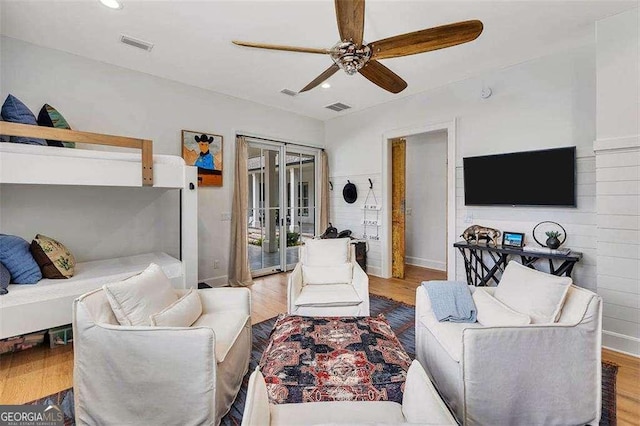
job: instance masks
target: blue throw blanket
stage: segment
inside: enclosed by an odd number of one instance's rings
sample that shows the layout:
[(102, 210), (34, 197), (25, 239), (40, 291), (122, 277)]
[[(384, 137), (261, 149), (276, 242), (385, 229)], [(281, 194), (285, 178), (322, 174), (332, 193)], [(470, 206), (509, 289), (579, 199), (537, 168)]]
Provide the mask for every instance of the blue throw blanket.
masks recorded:
[(470, 291), (466, 283), (462, 282), (448, 281), (430, 281), (422, 283), (428, 293), (431, 303), (433, 311), (438, 321), (463, 322), (467, 322), (471, 323), (476, 322), (476, 308)]

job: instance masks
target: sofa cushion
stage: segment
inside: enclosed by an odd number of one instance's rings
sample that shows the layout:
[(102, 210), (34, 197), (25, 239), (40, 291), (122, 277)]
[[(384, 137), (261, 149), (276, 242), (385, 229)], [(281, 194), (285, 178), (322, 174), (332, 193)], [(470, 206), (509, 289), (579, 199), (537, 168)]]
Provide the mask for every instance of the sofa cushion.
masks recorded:
[(187, 293), (163, 310), (150, 316), (150, 323), (154, 326), (181, 327), (189, 327), (199, 318), (202, 313), (202, 304), (197, 289), (191, 288)]
[(271, 404), (271, 425), (304, 426), (335, 423), (352, 425), (359, 424), (385, 424), (394, 425), (403, 424), (405, 420), (402, 411), (402, 407), (399, 403), (387, 401), (331, 401), (327, 402), (318, 402), (287, 404)]
[[(34, 125), (38, 125), (34, 115), (28, 107), (13, 95), (9, 94), (3, 104), (0, 113), (4, 121), (23, 124)], [(14, 143), (18, 143), (38, 145), (48, 145), (44, 139), (28, 137), (11, 136), (10, 141)]]
[(30, 246), (30, 251), (41, 270), (44, 278), (55, 279), (63, 279), (72, 277), (74, 275), (76, 260), (72, 253), (61, 243), (49, 237), (39, 234), (37, 234)]
[(341, 238), (339, 239), (313, 239), (305, 241), (305, 258), (303, 263), (310, 266), (327, 266), (340, 265), (349, 262), (349, 249), (350, 239), (346, 238)]
[(107, 284), (102, 287), (106, 294), (112, 309), (120, 325), (137, 326), (151, 326), (150, 316), (162, 310), (175, 302), (178, 298), (168, 279), (159, 265), (151, 263), (143, 272), (119, 282)]
[(477, 288), (473, 294), (473, 299), (477, 309), (477, 321), (484, 326), (510, 326), (530, 324), (531, 320), (528, 315), (515, 311), (488, 293), (482, 288)]
[(309, 285), (303, 287), (298, 297), (294, 302), (296, 306), (354, 306), (363, 302), (351, 284), (328, 284), (326, 285)]
[(303, 284), (315, 285), (318, 284), (343, 284), (352, 282), (353, 272), (353, 265), (350, 263), (344, 263), (344, 264), (329, 266), (320, 266), (302, 265)]
[(456, 425), (455, 421), (423, 368), (418, 360), (413, 360), (411, 365), (408, 371), (403, 394), (402, 409), (405, 419), (412, 424), (418, 423), (422, 425)]
[(21, 237), (10, 235), (0, 234), (0, 261), (10, 273), (12, 282), (18, 284), (34, 284), (42, 279), (42, 273), (38, 265), (34, 259), (29, 249), (29, 243)]
[(529, 315), (533, 324), (544, 324), (556, 322), (560, 315), (564, 301), (572, 281), (571, 277), (560, 277), (526, 267), (512, 260), (506, 267), (495, 293), (495, 298), (516, 311)]
[(215, 354), (217, 362), (222, 364), (227, 354), (235, 342), (250, 318), (244, 311), (238, 310), (226, 310), (219, 312), (204, 313), (190, 326), (195, 327), (207, 327), (213, 329), (215, 336)]
[[(41, 109), (38, 115), (37, 122), (39, 126), (51, 127), (70, 130), (71, 128), (63, 116), (53, 107), (46, 103)], [(65, 142), (53, 140), (47, 140), (47, 144), (50, 146), (64, 147), (75, 148), (75, 142)]]

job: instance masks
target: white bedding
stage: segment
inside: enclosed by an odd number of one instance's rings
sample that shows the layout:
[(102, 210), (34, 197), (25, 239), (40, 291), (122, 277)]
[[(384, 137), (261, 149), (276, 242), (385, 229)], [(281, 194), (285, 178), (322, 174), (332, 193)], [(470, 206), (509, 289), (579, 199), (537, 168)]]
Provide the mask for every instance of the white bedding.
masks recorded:
[[(93, 149), (70, 148), (47, 146), (12, 143), (0, 143), (0, 155), (3, 153), (13, 153), (50, 156), (88, 158), (125, 161), (130, 162), (141, 162), (141, 156), (140, 152), (135, 153), (106, 151)], [(154, 163), (157, 163), (181, 166), (185, 164), (183, 158), (175, 155), (165, 155), (157, 154), (153, 156)]]
[(15, 306), (72, 296), (76, 297), (80, 295), (98, 288), (107, 283), (118, 281), (136, 274), (142, 271), (152, 262), (160, 265), (169, 279), (180, 277), (182, 273), (182, 262), (162, 252), (156, 252), (132, 256), (95, 261), (78, 263), (75, 268), (75, 275), (68, 279), (43, 279), (36, 284), (31, 285), (23, 284), (13, 284), (8, 287), (9, 293), (0, 297), (0, 308)]

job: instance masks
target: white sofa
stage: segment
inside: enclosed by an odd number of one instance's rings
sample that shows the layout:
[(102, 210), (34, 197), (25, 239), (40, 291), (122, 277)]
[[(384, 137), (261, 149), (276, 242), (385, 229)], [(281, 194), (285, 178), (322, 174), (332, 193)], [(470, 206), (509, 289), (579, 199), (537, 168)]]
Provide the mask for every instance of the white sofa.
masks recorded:
[[(550, 324), (532, 324), (516, 326), (486, 327), (476, 323), (438, 322), (434, 316), (428, 294), (423, 286), (418, 287), (416, 294), (416, 357), (425, 368), (439, 392), (460, 423), (466, 425), (573, 425), (598, 424), (601, 412), (601, 345), (602, 299), (591, 291), (570, 285), (558, 322)], [(490, 294), (494, 294), (496, 288), (482, 287)]]
[(407, 374), (402, 404), (388, 401), (348, 401), (314, 402), (287, 404), (270, 404), (266, 384), (262, 373), (257, 369), (251, 374), (248, 386), (247, 397), (241, 426), (303, 426), (337, 424), (345, 424), (353, 426), (361, 424), (395, 425), (408, 424), (433, 425), (456, 425), (455, 421), (440, 398), (423, 369), (417, 361), (413, 361)]
[[(350, 243), (350, 238), (328, 239), (308, 240), (305, 246), (301, 246), (299, 250), (299, 261), (288, 279), (288, 290), (287, 297), (288, 313), (292, 315), (311, 316), (369, 316), (369, 302), (368, 277), (355, 260), (355, 248)], [(344, 266), (349, 266), (345, 274)]]
[[(137, 425), (184, 424), (217, 425), (233, 403), (249, 365), (251, 346), (250, 291), (246, 289), (219, 288), (199, 290), (203, 313), (191, 327), (120, 326), (102, 288), (77, 298), (73, 306), (74, 352), (74, 385), (76, 425)], [(175, 290), (181, 296), (188, 290)]]

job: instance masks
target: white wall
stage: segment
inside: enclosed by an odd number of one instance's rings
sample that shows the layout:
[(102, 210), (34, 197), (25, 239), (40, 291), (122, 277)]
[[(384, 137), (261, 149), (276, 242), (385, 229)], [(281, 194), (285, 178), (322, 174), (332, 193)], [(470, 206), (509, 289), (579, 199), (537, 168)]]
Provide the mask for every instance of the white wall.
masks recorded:
[[(50, 103), (63, 114), (72, 127), (80, 130), (153, 139), (155, 153), (181, 155), (180, 132), (184, 129), (222, 134), (224, 138), (224, 186), (219, 188), (199, 188), (199, 278), (220, 281), (226, 279), (229, 248), (230, 221), (221, 221), (221, 213), (231, 211), (233, 180), (234, 138), (237, 130), (305, 144), (321, 146), (324, 139), (322, 122), (279, 110), (47, 48), (40, 47), (10, 38), (1, 37), (0, 95), (3, 99), (10, 92), (28, 105), (36, 115), (44, 103)], [(53, 190), (34, 187), (3, 185), (0, 199), (2, 219), (0, 230), (31, 239), (37, 231), (56, 237), (68, 245), (80, 261), (131, 254), (152, 250), (163, 250), (174, 256), (179, 255), (179, 192), (153, 189), (62, 188)], [(213, 269), (214, 259), (219, 260), (220, 269)]]
[(406, 137), (406, 186), (405, 190), (406, 206), (406, 256), (405, 263), (439, 270), (446, 271), (446, 262), (447, 244), (446, 240), (447, 180), (447, 131), (437, 131)]
[[(458, 236), (469, 224), (463, 219), (471, 215), (471, 222), (506, 230), (527, 233), (527, 243), (532, 243), (531, 230), (540, 221), (553, 220), (561, 223), (569, 233), (566, 246), (584, 253), (584, 257), (574, 272), (574, 279), (581, 285), (592, 289), (596, 288), (595, 221), (595, 163), (593, 149), (595, 133), (595, 45), (583, 47), (541, 58), (413, 96), (328, 121), (325, 128), (325, 139), (330, 161), (330, 174), (343, 185), (345, 177), (380, 177), (382, 172), (383, 134), (393, 132), (401, 134), (403, 130), (457, 119), (456, 137), (457, 141), (456, 182), (457, 192), (456, 229)], [(465, 207), (462, 180), (462, 157), (468, 156), (577, 145), (578, 208)], [(353, 222), (357, 210), (342, 203), (332, 204), (332, 222), (339, 224)], [(369, 262), (375, 266), (370, 273), (381, 273), (381, 245), (376, 241), (369, 253)], [(485, 101), (479, 97), (483, 82), (493, 89), (493, 96)], [(464, 279), (462, 259), (456, 255), (457, 278)], [(382, 235), (390, 235), (387, 229)], [(353, 123), (367, 123), (361, 126)]]
[(604, 299), (603, 319), (604, 335), (602, 344), (640, 356), (640, 147), (640, 8), (597, 21), (597, 139), (595, 143), (596, 158), (598, 291)]

